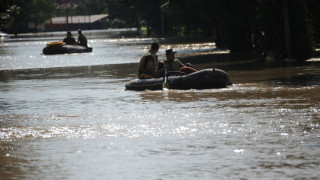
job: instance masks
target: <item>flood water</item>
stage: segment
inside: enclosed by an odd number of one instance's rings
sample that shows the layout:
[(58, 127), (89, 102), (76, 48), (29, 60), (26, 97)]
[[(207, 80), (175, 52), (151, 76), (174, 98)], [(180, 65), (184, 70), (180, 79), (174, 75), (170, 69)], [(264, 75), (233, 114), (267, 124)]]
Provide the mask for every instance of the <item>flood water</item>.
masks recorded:
[[(276, 64), (266, 61), (255, 61), (250, 58), (236, 61), (201, 54), (219, 53), (211, 42), (194, 42), (179, 43), (149, 38), (89, 39), (94, 53), (48, 56), (42, 55), (42, 49), (49, 40), (39, 38), (31, 40), (6, 41), (0, 44), (0, 179), (318, 179), (320, 163), (320, 62), (309, 62), (302, 64)], [(152, 41), (160, 41), (162, 45), (159, 54), (160, 59), (164, 57), (164, 50), (171, 47), (178, 51), (177, 57), (186, 62), (190, 60), (194, 66), (201, 68), (221, 68), (228, 72), (234, 85), (225, 89), (150, 91), (125, 91), (124, 84), (136, 78), (137, 64), (142, 53), (147, 50)], [(205, 63), (199, 60), (209, 58)]]

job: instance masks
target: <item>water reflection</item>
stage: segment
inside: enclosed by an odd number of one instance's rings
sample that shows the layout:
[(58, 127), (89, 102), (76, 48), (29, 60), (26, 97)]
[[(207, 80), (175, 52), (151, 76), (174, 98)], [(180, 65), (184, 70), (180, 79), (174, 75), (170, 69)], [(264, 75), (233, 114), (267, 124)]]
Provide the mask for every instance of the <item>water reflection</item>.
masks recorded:
[[(124, 87), (125, 83), (136, 77), (137, 63), (130, 63), (118, 55), (117, 60), (127, 63), (94, 64), (77, 66), (23, 69), (13, 70), (0, 70), (0, 176), (5, 178), (64, 179), (94, 179), (98, 178), (123, 179), (184, 179), (193, 178), (208, 179), (217, 178), (238, 179), (254, 179), (275, 177), (316, 179), (319, 174), (319, 137), (320, 109), (319, 63), (313, 62), (300, 65), (292, 65), (274, 64), (263, 61), (226, 59), (227, 55), (213, 51), (214, 55), (180, 58), (184, 61), (190, 61), (199, 68), (208, 68), (217, 67), (228, 71), (234, 84), (231, 88), (204, 90), (136, 91), (125, 91)], [(109, 43), (100, 43), (101, 47), (108, 49), (112, 43), (120, 44), (115, 46), (138, 48), (141, 53), (151, 39), (147, 39), (142, 42), (135, 39), (119, 40), (101, 40)], [(198, 46), (196, 42), (190, 46), (167, 43), (172, 47), (186, 51)], [(86, 61), (89, 54), (78, 57), (80, 61)], [(105, 54), (93, 54), (101, 61)], [(99, 45), (98, 39), (93, 44)]]
[(2, 52), (0, 58), (0, 70), (20, 69), (45, 68), (79, 66), (88, 66), (97, 65), (114, 64), (135, 63), (139, 62), (141, 54), (143, 54), (146, 50), (150, 49), (150, 44), (154, 41), (160, 41), (162, 44), (159, 53), (159, 59), (165, 58), (164, 51), (168, 48), (173, 48), (180, 53), (178, 54), (182, 57), (198, 53), (210, 52), (215, 49), (215, 44), (208, 42), (194, 43), (174, 44), (166, 42), (164, 39), (146, 38), (141, 38), (109, 39), (101, 38), (103, 39), (92, 39), (88, 41), (93, 48), (93, 52), (91, 53), (59, 55), (42, 55), (42, 50), (49, 41), (28, 41), (6, 42), (0, 45), (0, 52)]
[(16, 154), (17, 150), (21, 148), (17, 143), (9, 142), (1, 142), (0, 151), (1, 166), (0, 167), (0, 175), (2, 179), (12, 179), (12, 177), (21, 178), (25, 177), (25, 168), (28, 167), (31, 169), (33, 168), (27, 161), (26, 159), (22, 158), (22, 154)]

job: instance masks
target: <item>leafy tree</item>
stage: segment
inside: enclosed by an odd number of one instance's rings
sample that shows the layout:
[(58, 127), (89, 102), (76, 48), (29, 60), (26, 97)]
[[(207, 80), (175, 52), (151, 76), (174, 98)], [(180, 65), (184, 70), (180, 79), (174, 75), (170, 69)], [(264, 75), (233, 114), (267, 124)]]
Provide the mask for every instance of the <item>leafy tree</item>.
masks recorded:
[(78, 6), (75, 11), (76, 11), (77, 15), (85, 15), (102, 14), (107, 13), (108, 4), (106, 0), (79, 0), (79, 2)]
[(37, 32), (37, 28), (38, 24), (43, 23), (47, 20), (53, 17), (55, 12), (55, 5), (54, 5), (52, 0), (31, 0), (28, 4), (27, 8), (22, 10), (29, 11), (30, 13), (30, 19), (35, 25), (35, 32)]
[(318, 0), (305, 0), (305, 3), (308, 11), (307, 12), (307, 17), (310, 21), (312, 25), (314, 35), (314, 39), (317, 44), (320, 44), (320, 9), (320, 1)]
[(160, 0), (141, 0), (137, 1), (133, 0), (108, 0), (108, 8), (109, 18), (114, 21), (124, 20), (125, 22), (125, 26), (128, 27), (133, 25), (139, 28), (140, 26), (140, 22), (145, 22), (147, 26), (148, 31), (148, 35), (150, 35), (151, 31), (156, 34), (160, 34), (161, 32), (161, 11), (160, 6), (162, 5), (162, 1)]
[(192, 30), (192, 32), (201, 33), (209, 36), (213, 36), (218, 48), (228, 47), (232, 52), (244, 51), (250, 51), (253, 47), (252, 38), (251, 38), (254, 33), (255, 23), (255, 0), (240, 0), (236, 1), (228, 0), (204, 0), (200, 2), (189, 0), (184, 1), (182, 0), (176, 0), (169, 3), (171, 15), (171, 19), (175, 19), (173, 23), (180, 23), (182, 27), (185, 27)]
[(14, 0), (3, 0), (0, 5), (0, 30), (5, 27), (12, 23), (14, 15), (18, 14), (20, 9), (16, 4), (16, 1)]
[[(260, 26), (261, 34), (259, 37), (259, 43), (265, 52), (271, 54), (277, 59), (282, 59), (287, 57), (286, 48), (285, 43), (286, 43), (284, 26), (283, 5), (282, 1), (276, 0), (259, 0), (258, 3), (258, 17), (257, 15), (258, 23), (259, 28)], [(312, 55), (313, 51), (313, 36), (311, 27), (306, 17), (307, 10), (303, 1), (304, 0), (290, 0), (288, 4), (289, 14), (289, 18), (290, 34), (293, 57), (298, 60), (304, 60), (308, 58)]]
[(137, 15), (138, 20), (140, 21), (144, 20), (147, 24), (147, 25), (149, 32), (149, 36), (152, 30), (155, 34), (161, 34), (161, 6), (163, 3), (163, 1), (161, 0), (141, 0), (139, 1), (132, 1), (134, 2), (133, 7)]

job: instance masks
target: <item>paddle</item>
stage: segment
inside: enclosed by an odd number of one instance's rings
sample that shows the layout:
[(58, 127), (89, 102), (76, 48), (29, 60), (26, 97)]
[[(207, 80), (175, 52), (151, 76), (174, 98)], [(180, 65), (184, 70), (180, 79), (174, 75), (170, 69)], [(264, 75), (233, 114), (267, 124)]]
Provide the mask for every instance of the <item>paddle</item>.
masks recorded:
[(193, 66), (189, 63), (186, 63), (185, 66), (190, 67), (194, 69), (199, 71), (199, 69)]
[(169, 88), (168, 83), (168, 76), (167, 67), (165, 64), (165, 79), (163, 84), (163, 88), (164, 90)]

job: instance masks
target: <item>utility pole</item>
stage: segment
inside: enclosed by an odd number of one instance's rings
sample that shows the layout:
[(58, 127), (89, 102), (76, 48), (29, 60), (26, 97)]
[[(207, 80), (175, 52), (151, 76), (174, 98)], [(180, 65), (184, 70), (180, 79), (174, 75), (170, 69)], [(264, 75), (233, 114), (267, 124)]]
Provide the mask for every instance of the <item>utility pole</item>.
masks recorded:
[(68, 31), (69, 30), (68, 26), (69, 24), (68, 20), (69, 14), (69, 10), (68, 5), (69, 7), (68, 3), (69, 4), (68, 0), (65, 1), (65, 7), (66, 5), (65, 9), (66, 7), (66, 30)]
[(285, 59), (289, 60), (293, 60), (292, 48), (291, 41), (290, 27), (289, 20), (289, 15), (288, 4), (288, 0), (283, 0), (283, 10), (284, 20), (285, 36), (286, 48), (288, 57)]
[(166, 2), (160, 6), (160, 10), (161, 22), (161, 30), (162, 36), (165, 36), (165, 25), (164, 12), (164, 8), (166, 8), (167, 7), (169, 2), (168, 1)]
[(163, 37), (165, 35), (164, 24), (164, 16), (162, 8), (160, 8), (161, 16), (161, 31)]

